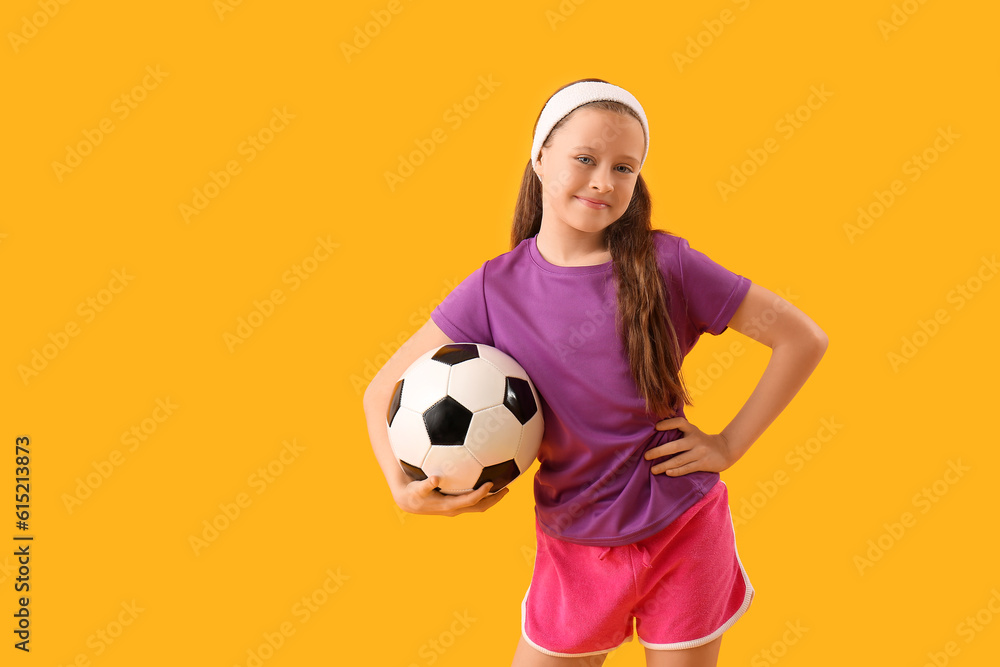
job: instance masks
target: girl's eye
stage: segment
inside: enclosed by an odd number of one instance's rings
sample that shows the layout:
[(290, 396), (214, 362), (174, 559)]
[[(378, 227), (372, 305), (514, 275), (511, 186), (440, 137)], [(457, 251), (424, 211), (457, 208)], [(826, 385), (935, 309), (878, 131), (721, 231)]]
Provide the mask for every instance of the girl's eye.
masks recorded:
[[(632, 173), (632, 169), (626, 165), (620, 165), (618, 166), (623, 167), (627, 170), (624, 172), (619, 172), (622, 173)], [(587, 156), (578, 156), (577, 160), (591, 160), (591, 158)]]

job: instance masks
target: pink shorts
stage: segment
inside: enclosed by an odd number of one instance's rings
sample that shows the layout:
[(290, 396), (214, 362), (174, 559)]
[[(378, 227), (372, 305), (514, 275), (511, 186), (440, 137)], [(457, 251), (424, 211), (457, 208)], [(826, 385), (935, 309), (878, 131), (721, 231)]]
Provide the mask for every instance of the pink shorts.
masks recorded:
[(634, 543), (615, 547), (581, 545), (554, 538), (541, 531), (536, 517), (537, 548), (532, 579), (522, 602), (521, 627), (525, 641), (538, 650), (553, 656), (583, 656), (609, 652), (633, 638), (633, 619), (640, 644), (651, 649), (676, 650), (702, 645), (718, 637), (746, 612), (755, 592), (738, 557), (726, 485), (720, 480), (696, 503), (658, 533)]

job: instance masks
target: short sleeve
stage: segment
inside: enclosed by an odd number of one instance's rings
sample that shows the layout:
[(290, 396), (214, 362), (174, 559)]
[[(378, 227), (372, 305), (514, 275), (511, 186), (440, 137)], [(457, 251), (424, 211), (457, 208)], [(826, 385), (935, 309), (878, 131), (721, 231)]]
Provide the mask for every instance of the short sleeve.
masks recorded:
[(488, 261), (469, 275), (446, 296), (431, 313), (431, 318), (448, 337), (455, 342), (467, 342), (494, 345), (486, 303), (485, 280)]
[(690, 247), (688, 241), (682, 238), (677, 245), (682, 289), (685, 301), (686, 312), (694, 328), (700, 333), (721, 334), (727, 329), (729, 321), (737, 309), (751, 286), (750, 279), (727, 269), (714, 261), (701, 252)]

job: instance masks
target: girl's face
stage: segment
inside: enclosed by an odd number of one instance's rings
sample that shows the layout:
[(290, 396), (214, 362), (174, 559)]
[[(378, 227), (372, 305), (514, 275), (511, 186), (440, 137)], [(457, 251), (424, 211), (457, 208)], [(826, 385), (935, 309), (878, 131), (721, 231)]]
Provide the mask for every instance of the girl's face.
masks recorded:
[(540, 176), (543, 194), (543, 224), (565, 225), (582, 232), (600, 232), (621, 217), (631, 200), (645, 144), (643, 129), (638, 119), (601, 109), (581, 108), (574, 111), (564, 125), (550, 136), (551, 145), (542, 148), (541, 158), (534, 163), (534, 171)]

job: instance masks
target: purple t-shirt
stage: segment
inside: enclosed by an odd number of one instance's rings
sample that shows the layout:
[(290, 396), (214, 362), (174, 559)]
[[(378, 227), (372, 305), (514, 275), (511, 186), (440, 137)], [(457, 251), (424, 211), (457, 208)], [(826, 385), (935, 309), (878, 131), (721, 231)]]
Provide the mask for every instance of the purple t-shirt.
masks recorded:
[[(507, 252), (487, 261), (462, 281), (431, 313), (432, 319), (452, 341), (488, 344), (514, 357), (529, 375), (541, 398), (545, 429), (538, 457), (540, 465), (534, 479), (535, 511), (544, 533), (577, 544), (615, 546), (634, 542), (658, 532), (697, 501), (720, 479), (718, 473), (700, 471), (676, 477), (650, 473), (650, 467), (663, 458), (646, 461), (641, 455), (650, 448), (683, 436), (681, 430), (657, 431), (654, 423), (665, 417), (648, 412), (631, 375), (624, 348), (615, 328), (616, 296), (612, 262), (589, 266), (557, 266), (543, 259), (532, 236)], [(660, 231), (653, 236), (660, 269), (664, 276), (670, 316), (685, 356), (703, 332), (720, 335), (750, 287), (752, 281), (717, 264), (676, 235)]]

